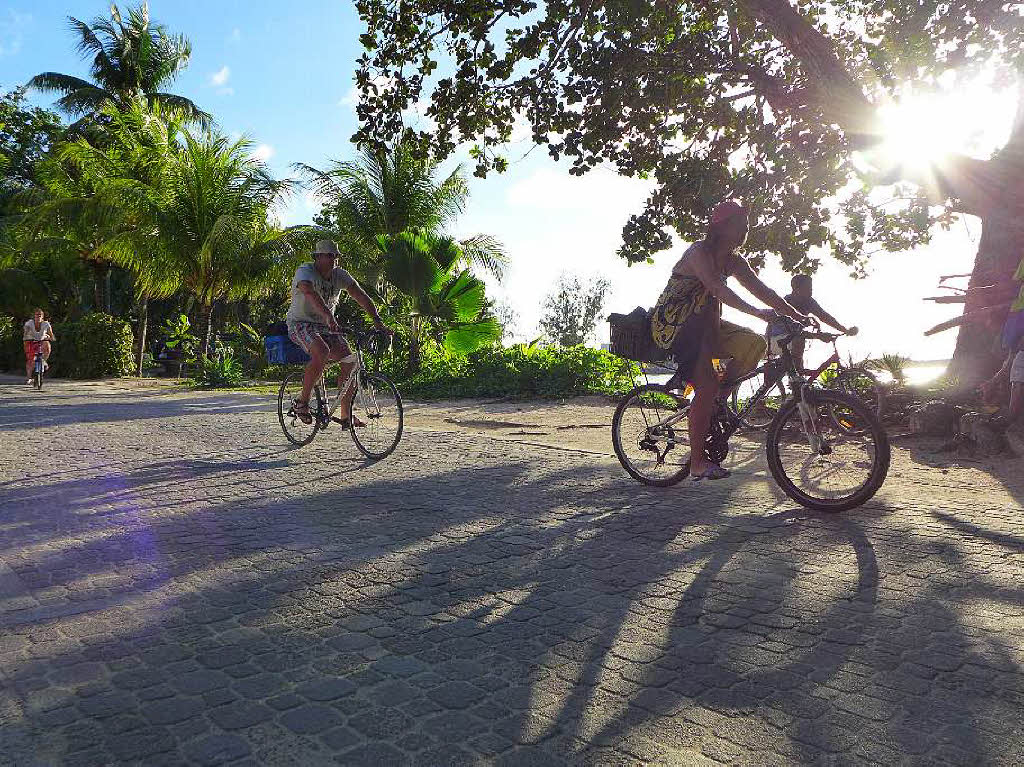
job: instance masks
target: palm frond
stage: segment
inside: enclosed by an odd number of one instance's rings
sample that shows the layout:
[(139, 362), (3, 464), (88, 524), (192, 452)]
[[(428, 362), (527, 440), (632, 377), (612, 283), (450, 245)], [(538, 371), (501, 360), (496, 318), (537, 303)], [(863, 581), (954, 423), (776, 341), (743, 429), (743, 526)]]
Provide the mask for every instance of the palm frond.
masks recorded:
[(486, 345), (500, 342), (502, 337), (502, 328), (500, 323), (495, 317), (487, 317), (474, 322), (456, 325), (447, 331), (444, 336), (444, 346), (451, 353), (461, 355), (468, 354)]
[(212, 115), (199, 108), (191, 99), (174, 94), (157, 92), (147, 94), (146, 97), (149, 104), (180, 113), (187, 122), (198, 124), (203, 130), (209, 130), (213, 125), (214, 119)]
[(463, 263), (471, 268), (478, 268), (491, 275), (501, 282), (507, 272), (510, 262), (508, 255), (502, 243), (491, 235), (479, 234), (459, 242), (464, 257)]

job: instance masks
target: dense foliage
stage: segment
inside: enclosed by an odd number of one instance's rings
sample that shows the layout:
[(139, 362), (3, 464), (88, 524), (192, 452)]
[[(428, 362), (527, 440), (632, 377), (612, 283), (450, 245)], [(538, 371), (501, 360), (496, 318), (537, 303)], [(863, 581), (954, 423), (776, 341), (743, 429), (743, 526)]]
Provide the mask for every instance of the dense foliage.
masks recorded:
[(475, 351), (463, 357), (452, 355), (434, 344), (424, 348), (421, 371), (410, 376), (402, 358), (392, 358), (385, 366), (385, 372), (394, 377), (404, 395), (415, 398), (432, 399), (467, 397), (532, 397), (573, 396), (589, 394), (617, 394), (631, 389), (639, 372), (636, 363), (624, 360), (605, 351), (580, 346), (564, 348), (517, 345), (508, 348), (492, 346)]

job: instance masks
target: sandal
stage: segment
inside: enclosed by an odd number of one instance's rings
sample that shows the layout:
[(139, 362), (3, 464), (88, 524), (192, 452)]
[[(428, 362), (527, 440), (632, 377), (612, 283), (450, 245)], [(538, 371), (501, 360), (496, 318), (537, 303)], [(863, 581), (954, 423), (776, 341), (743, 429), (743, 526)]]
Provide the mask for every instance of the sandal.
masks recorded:
[(354, 427), (359, 428), (367, 426), (357, 417), (351, 416), (347, 418), (335, 419), (341, 425), (344, 431)]
[(690, 480), (694, 483), (698, 483), (703, 480), (718, 480), (726, 478), (732, 475), (729, 471), (716, 464), (711, 464), (708, 468), (699, 474), (691, 475)]
[(312, 424), (313, 419), (308, 406), (308, 401), (297, 399), (293, 401), (292, 411), (293, 415), (301, 420), (304, 424), (308, 425)]

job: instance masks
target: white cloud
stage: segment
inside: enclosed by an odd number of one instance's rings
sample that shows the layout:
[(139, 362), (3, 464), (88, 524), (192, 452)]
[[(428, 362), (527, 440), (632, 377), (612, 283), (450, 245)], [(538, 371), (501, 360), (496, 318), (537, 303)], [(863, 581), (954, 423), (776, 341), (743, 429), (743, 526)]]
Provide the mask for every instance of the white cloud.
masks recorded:
[(275, 153), (274, 147), (265, 143), (261, 143), (250, 153), (252, 157), (261, 161), (265, 162), (271, 158)]
[(24, 31), (31, 25), (33, 18), (31, 14), (23, 14), (12, 9), (8, 9), (6, 18), (0, 18), (0, 57), (17, 55), (22, 47)]
[(340, 107), (353, 108), (359, 103), (359, 92), (357, 86), (353, 84), (345, 94), (339, 101), (338, 104)]
[(229, 44), (237, 44), (241, 42), (242, 36), (241, 30), (235, 26), (225, 41)]
[(221, 87), (226, 85), (230, 77), (231, 72), (228, 66), (224, 65), (221, 69), (214, 73), (210, 77), (210, 84), (216, 86)]

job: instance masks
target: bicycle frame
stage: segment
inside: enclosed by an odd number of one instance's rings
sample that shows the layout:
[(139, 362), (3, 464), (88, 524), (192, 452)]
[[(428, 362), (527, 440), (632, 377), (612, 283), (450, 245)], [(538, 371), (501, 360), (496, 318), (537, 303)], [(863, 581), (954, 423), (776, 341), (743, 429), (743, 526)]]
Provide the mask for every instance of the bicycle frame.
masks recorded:
[[(352, 353), (356, 358), (353, 368), (343, 385), (339, 385), (333, 396), (333, 403), (328, 395), (328, 389), (326, 383), (326, 365), (316, 385), (323, 394), (323, 401), (327, 406), (326, 411), (317, 414), (323, 424), (329, 423), (340, 404), (343, 394), (349, 390), (355, 383), (355, 388), (359, 389), (359, 374), (363, 369), (363, 354), (357, 338), (353, 342), (354, 349)], [(344, 336), (340, 332), (338, 333), (329, 333), (324, 335)], [(353, 391), (352, 396), (354, 400), (356, 392)]]
[[(725, 436), (728, 440), (744, 422), (745, 415), (754, 407), (762, 401), (770, 390), (779, 384), (788, 376), (793, 398), (800, 398), (802, 413), (806, 406), (803, 402), (805, 390), (821, 371), (816, 374), (814, 378), (806, 379), (797, 366), (787, 345), (799, 334), (793, 334), (782, 346), (782, 354), (739, 378), (721, 382), (720, 388), (724, 390), (733, 389), (746, 381), (763, 374), (765, 378), (764, 382), (754, 395), (747, 399), (742, 409), (735, 411), (724, 402), (720, 400), (720, 408), (730, 416)], [(686, 404), (680, 411), (647, 428), (654, 429), (669, 427), (688, 417), (689, 411), (689, 401), (666, 390), (664, 394)], [(813, 430), (813, 419), (810, 420)]]

